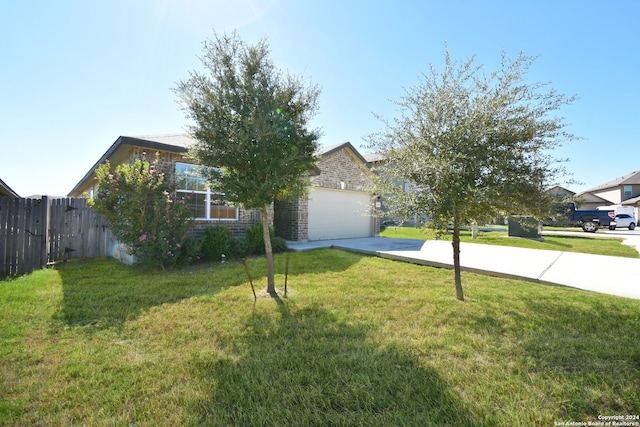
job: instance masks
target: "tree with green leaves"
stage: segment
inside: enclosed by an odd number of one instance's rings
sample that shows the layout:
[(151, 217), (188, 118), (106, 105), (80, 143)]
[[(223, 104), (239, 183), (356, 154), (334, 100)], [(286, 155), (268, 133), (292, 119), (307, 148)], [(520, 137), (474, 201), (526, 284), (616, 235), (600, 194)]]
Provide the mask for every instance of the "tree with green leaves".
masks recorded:
[(303, 194), (308, 188), (308, 172), (314, 167), (319, 131), (309, 129), (309, 122), (317, 110), (318, 86), (305, 85), (301, 77), (281, 74), (269, 58), (269, 50), (265, 39), (254, 45), (245, 44), (235, 32), (205, 41), (201, 59), (205, 72), (192, 71), (189, 78), (180, 82), (176, 89), (188, 115), (194, 123), (189, 129), (196, 142), (189, 152), (200, 165), (208, 167), (204, 170), (212, 188), (228, 201), (245, 208), (260, 209), (268, 271), (267, 292), (275, 293), (273, 257), (267, 214), (269, 206), (275, 201), (295, 198)]
[(191, 210), (186, 202), (189, 196), (179, 197), (175, 192), (175, 188), (160, 169), (158, 156), (150, 163), (144, 155), (132, 162), (118, 165), (114, 169), (108, 161), (100, 165), (96, 170), (97, 190), (94, 198), (89, 199), (89, 204), (100, 214), (106, 217), (114, 234), (120, 243), (125, 244), (129, 253), (135, 256), (137, 263), (172, 268), (176, 265), (187, 261), (190, 255), (188, 251), (188, 231), (192, 222), (190, 218)]
[[(547, 87), (546, 83), (527, 84), (525, 76), (535, 59), (521, 54), (514, 60), (508, 59), (503, 51), (500, 70), (486, 74), (482, 66), (475, 65), (473, 57), (461, 63), (453, 62), (446, 50), (444, 70), (439, 71), (432, 65), (429, 73), (424, 73), (419, 85), (405, 91), (405, 95), (397, 103), (399, 116), (391, 120), (379, 117), (385, 125), (383, 130), (368, 137), (368, 147), (383, 155), (385, 159), (378, 171), (378, 192), (385, 195), (385, 201), (392, 214), (402, 217), (417, 215), (427, 218), (429, 223), (442, 233), (451, 227), (456, 295), (458, 299), (464, 300), (461, 278), (460, 257), (460, 229), (466, 224), (485, 223), (503, 214), (517, 214), (543, 218), (549, 214), (552, 205), (551, 196), (546, 190), (566, 174), (562, 159), (553, 156), (553, 150), (575, 137), (565, 130), (563, 119), (553, 114), (562, 106), (573, 102), (574, 97), (567, 97)], [(408, 184), (410, 191), (405, 191), (398, 183)]]

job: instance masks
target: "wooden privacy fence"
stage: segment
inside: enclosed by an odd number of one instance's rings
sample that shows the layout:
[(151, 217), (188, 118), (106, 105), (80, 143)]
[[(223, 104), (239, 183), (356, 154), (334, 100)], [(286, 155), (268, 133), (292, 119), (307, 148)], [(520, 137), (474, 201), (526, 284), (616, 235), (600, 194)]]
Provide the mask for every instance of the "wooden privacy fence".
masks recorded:
[(116, 241), (104, 217), (97, 215), (87, 204), (86, 200), (81, 198), (49, 198), (44, 196), (40, 199), (29, 199), (0, 197), (0, 276), (25, 274), (55, 262), (75, 258), (106, 256)]

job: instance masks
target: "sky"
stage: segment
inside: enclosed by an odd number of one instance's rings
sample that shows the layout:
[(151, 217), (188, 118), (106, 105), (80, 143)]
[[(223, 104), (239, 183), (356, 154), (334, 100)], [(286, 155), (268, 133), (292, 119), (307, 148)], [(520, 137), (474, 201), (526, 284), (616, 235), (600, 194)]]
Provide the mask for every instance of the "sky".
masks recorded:
[(250, 45), (266, 37), (275, 67), (321, 87), (318, 112), (311, 125), (322, 130), (321, 147), (349, 141), (362, 153), (367, 153), (364, 137), (384, 127), (375, 114), (391, 120), (397, 113), (396, 101), (417, 84), (430, 67), (443, 68), (445, 48), (456, 62), (472, 58), (489, 72), (499, 69), (502, 51), (513, 59), (520, 53), (538, 57), (526, 76), (526, 83), (546, 82), (559, 92), (578, 99), (558, 112), (568, 125), (566, 130), (581, 138), (555, 150), (554, 156), (570, 160), (564, 166), (579, 183), (565, 186), (578, 193), (639, 169), (640, 81), (640, 0), (461, 0), (457, 1), (403, 0), (114, 0), (2, 0), (0, 6), (0, 178), (22, 197), (41, 194), (65, 196), (120, 136), (184, 133), (189, 123), (173, 89), (193, 71), (202, 71), (200, 59), (204, 40), (235, 30)]

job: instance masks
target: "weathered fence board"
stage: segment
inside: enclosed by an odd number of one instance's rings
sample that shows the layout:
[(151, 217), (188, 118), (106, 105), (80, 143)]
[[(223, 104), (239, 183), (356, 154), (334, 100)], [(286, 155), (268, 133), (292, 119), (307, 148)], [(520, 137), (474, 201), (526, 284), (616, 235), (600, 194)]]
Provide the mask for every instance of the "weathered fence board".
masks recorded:
[(46, 264), (46, 259), (43, 255), (42, 246), (46, 240), (46, 217), (47, 213), (46, 202), (40, 199), (22, 199), (0, 198), (0, 275), (17, 275), (27, 273)]
[(49, 198), (45, 196), (40, 199), (27, 199), (0, 197), (0, 275), (18, 275), (28, 273), (47, 264), (74, 258), (106, 256), (116, 242), (105, 219), (94, 212), (84, 198)]

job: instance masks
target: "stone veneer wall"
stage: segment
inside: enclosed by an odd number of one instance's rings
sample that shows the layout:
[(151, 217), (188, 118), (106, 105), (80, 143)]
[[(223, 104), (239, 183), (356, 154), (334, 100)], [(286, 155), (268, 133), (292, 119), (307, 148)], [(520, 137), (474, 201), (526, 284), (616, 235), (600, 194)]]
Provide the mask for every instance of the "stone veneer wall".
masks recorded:
[[(239, 207), (238, 220), (195, 220), (189, 232), (190, 237), (200, 238), (206, 228), (217, 226), (225, 226), (231, 231), (233, 238), (241, 238), (245, 237), (248, 229), (253, 225), (260, 222), (260, 212), (256, 209), (252, 209), (246, 210)], [(163, 151), (159, 151), (158, 168), (171, 180), (175, 180), (175, 162), (194, 163), (182, 154)], [(140, 147), (135, 147), (132, 152), (130, 162), (141, 157), (146, 153), (146, 157), (148, 161), (153, 161), (157, 152), (150, 152)], [(270, 223), (273, 223), (273, 207), (267, 211)]]

